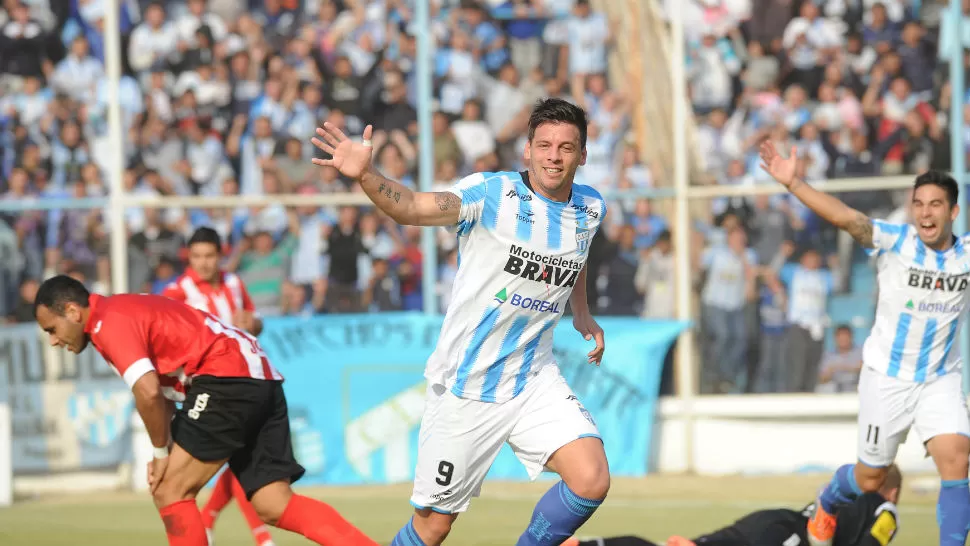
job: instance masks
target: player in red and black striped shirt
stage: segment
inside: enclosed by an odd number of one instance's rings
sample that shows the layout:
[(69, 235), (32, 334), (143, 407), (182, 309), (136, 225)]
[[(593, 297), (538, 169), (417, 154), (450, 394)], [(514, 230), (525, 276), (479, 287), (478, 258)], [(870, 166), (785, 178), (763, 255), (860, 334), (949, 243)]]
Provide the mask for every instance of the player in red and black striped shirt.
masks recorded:
[[(244, 330), (255, 336), (262, 330), (262, 324), (243, 282), (236, 274), (220, 270), (222, 242), (218, 233), (211, 228), (201, 227), (194, 232), (188, 243), (189, 265), (185, 272), (163, 290), (162, 295), (182, 302), (216, 316), (223, 322)], [(211, 546), (213, 542), (212, 531), (216, 518), (234, 497), (258, 546), (273, 546), (272, 538), (267, 528), (247, 499), (244, 491), (232, 472), (227, 470), (220, 475), (211, 494), (201, 512)]]
[[(321, 545), (376, 546), (375, 542), (356, 529), (327, 504), (293, 493), (290, 485), (305, 473), (292, 453), (287, 407), (281, 377), (253, 336), (223, 322), (215, 316), (162, 296), (126, 294), (105, 297), (90, 294), (79, 281), (63, 275), (46, 280), (37, 291), (34, 306), (36, 321), (49, 336), (50, 344), (79, 354), (91, 343), (132, 389), (136, 407), (154, 446), (154, 458), (148, 469), (149, 486), (164, 523), (170, 546), (208, 546), (208, 537), (195, 498), (199, 490), (227, 463), (264, 522), (302, 535)], [(166, 393), (185, 400), (178, 410)]]

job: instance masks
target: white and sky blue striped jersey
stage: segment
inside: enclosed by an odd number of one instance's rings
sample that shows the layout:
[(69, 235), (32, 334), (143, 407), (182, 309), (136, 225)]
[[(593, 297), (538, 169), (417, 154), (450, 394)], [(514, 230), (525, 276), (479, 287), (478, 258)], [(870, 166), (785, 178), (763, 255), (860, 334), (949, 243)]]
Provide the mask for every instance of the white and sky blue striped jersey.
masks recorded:
[(488, 402), (502, 402), (514, 398), (543, 367), (556, 365), (552, 350), (552, 335), (587, 259), (590, 241), (606, 214), (606, 205), (599, 193), (591, 187), (575, 184), (568, 202), (554, 202), (533, 191), (526, 172), (473, 173), (448, 190), (461, 198), (460, 220), (452, 229), (458, 236), (458, 271), (437, 346), (427, 365), (425, 375), (430, 382), (443, 385), (460, 397)]
[(869, 253), (877, 256), (877, 281), (879, 293), (874, 326), (863, 347), (863, 362), (869, 367), (893, 377), (918, 382), (926, 382), (948, 373), (960, 370), (962, 364), (957, 334), (966, 304), (968, 278), (970, 274), (970, 255), (967, 251), (970, 235), (957, 237), (952, 247), (944, 252), (938, 252), (926, 246), (919, 238), (915, 227), (873, 220), (873, 248)]

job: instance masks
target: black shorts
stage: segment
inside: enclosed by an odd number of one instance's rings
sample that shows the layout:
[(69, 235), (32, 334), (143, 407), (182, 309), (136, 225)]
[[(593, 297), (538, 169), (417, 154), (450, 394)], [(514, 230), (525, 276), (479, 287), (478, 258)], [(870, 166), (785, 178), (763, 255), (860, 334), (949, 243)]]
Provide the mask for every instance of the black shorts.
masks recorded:
[(710, 534), (694, 539), (697, 546), (783, 546), (790, 543), (807, 544), (805, 534), (807, 526), (807, 518), (792, 510), (778, 509), (776, 510), (764, 510), (752, 513), (742, 518), (730, 526)]
[(287, 406), (281, 382), (243, 378), (227, 378), (208, 376), (194, 377), (186, 395), (186, 399), (173, 418), (172, 433), (174, 442), (200, 461), (208, 462), (228, 459), (229, 468), (238, 479), (248, 498), (261, 488), (276, 481), (287, 480), (291, 483), (302, 477), (306, 470), (295, 461), (291, 441)]

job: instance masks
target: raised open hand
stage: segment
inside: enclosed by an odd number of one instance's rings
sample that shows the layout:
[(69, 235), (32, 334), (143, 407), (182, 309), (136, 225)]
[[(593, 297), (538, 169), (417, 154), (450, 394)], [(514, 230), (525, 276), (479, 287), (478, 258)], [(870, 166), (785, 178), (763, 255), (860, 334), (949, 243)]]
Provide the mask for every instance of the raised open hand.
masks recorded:
[(314, 137), (310, 140), (315, 146), (324, 152), (331, 155), (331, 159), (312, 158), (312, 162), (316, 165), (323, 166), (331, 166), (337, 169), (341, 175), (354, 180), (359, 180), (370, 168), (373, 151), (371, 140), (373, 129), (369, 124), (363, 131), (363, 142), (354, 142), (335, 125), (327, 121), (322, 128), (317, 128), (316, 133), (320, 138)]
[(789, 157), (785, 158), (779, 154), (773, 142), (769, 138), (761, 144), (759, 152), (762, 160), (761, 167), (777, 181), (788, 188), (793, 182), (795, 177), (797, 162), (797, 150), (795, 146), (792, 147)]

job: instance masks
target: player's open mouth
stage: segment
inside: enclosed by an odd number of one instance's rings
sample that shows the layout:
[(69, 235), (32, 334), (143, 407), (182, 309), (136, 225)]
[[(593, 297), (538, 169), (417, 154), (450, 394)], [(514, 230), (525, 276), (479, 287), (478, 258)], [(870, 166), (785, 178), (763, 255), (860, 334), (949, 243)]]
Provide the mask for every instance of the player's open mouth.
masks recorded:
[(548, 174), (552, 176), (557, 176), (561, 174), (562, 174), (563, 170), (562, 168), (543, 168), (544, 171)]
[(932, 235), (936, 233), (937, 229), (934, 223), (920, 223), (920, 230), (926, 235)]

